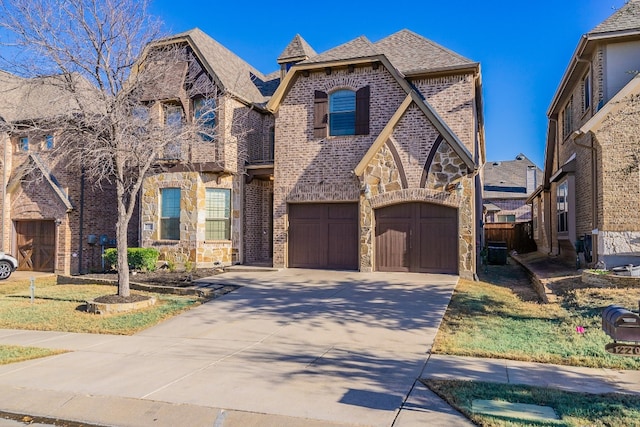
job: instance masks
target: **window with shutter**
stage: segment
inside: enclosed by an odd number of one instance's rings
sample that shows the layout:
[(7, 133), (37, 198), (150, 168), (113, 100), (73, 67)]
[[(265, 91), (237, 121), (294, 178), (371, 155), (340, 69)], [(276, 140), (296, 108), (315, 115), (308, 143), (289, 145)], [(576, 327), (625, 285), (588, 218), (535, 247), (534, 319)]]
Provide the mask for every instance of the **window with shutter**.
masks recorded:
[(349, 90), (338, 90), (330, 95), (329, 100), (329, 134), (333, 136), (346, 135), (355, 135), (356, 103), (356, 92)]

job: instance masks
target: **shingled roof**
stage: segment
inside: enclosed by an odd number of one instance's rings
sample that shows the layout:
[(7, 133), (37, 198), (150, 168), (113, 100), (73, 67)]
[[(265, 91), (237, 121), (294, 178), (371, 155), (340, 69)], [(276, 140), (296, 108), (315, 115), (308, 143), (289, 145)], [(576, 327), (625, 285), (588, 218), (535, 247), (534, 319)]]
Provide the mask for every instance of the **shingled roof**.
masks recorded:
[(318, 55), (313, 48), (298, 34), (296, 35), (289, 44), (277, 59), (278, 63), (283, 63), (288, 62), (295, 59), (302, 59)]
[(374, 46), (377, 51), (385, 55), (395, 67), (405, 74), (433, 71), (440, 69), (455, 68), (467, 66), (473, 66), (478, 64), (448, 49), (409, 30), (404, 29), (393, 34), (375, 43)]
[(375, 56), (382, 54), (386, 56), (396, 69), (405, 74), (411, 74), (453, 68), (471, 67), (478, 64), (409, 30), (404, 29), (373, 43), (363, 36), (303, 61), (305, 64), (335, 61)]
[[(48, 118), (67, 114), (79, 110), (78, 105), (73, 95), (66, 90), (63, 76), (57, 75), (47, 77), (23, 78), (0, 70), (0, 97), (2, 101), (0, 105), (0, 118), (7, 122), (15, 122)], [(77, 80), (79, 89), (85, 88), (90, 97), (92, 89), (87, 81), (76, 75), (73, 77)]]
[(375, 56), (379, 54), (375, 49), (372, 43), (365, 36), (361, 36), (355, 39), (331, 49), (320, 54), (312, 57), (307, 60), (302, 62), (303, 64), (328, 62), (356, 58)]
[(588, 34), (592, 35), (606, 33), (640, 29), (640, 0), (629, 0), (626, 4), (619, 9), (612, 15), (593, 29)]
[(530, 168), (536, 168), (536, 184), (532, 183), (533, 189), (543, 181), (543, 172), (523, 154), (519, 154), (515, 160), (503, 161), (486, 162), (484, 168), (483, 199), (497, 199), (526, 198), (529, 194), (527, 191), (527, 170)]
[(195, 51), (201, 55), (209, 69), (215, 76), (224, 90), (238, 96), (248, 102), (259, 104), (266, 103), (278, 84), (272, 76), (267, 77), (238, 56), (198, 28), (195, 28), (186, 32), (174, 35), (160, 42), (178, 41), (183, 38), (190, 40)]

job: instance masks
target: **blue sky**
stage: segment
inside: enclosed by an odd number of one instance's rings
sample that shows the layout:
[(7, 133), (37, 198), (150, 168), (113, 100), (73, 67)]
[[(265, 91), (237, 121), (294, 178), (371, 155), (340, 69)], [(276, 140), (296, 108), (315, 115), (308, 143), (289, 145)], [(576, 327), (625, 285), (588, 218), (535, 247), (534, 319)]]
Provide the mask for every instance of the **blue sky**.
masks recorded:
[(269, 2), (249, 0), (235, 2), (155, 0), (152, 4), (152, 12), (163, 20), (170, 34), (198, 27), (265, 74), (277, 69), (276, 59), (294, 36), (298, 33), (319, 53), (363, 35), (374, 42), (401, 29), (409, 29), (470, 59), (481, 63), (483, 87), (487, 160), (510, 160), (522, 152), (541, 168), (543, 164), (547, 108), (582, 34), (586, 33), (624, 4), (624, 0), (549, 0), (527, 1), (479, 0), (437, 1), (428, 0), (400, 2), (328, 0), (320, 2)]

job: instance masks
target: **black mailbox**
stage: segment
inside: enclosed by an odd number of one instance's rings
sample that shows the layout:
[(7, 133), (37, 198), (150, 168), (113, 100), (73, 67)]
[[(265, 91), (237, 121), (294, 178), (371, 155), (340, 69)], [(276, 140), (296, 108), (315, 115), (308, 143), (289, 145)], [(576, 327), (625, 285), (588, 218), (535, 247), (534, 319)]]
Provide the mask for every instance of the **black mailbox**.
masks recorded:
[(612, 305), (605, 308), (602, 313), (602, 330), (613, 339), (616, 341), (631, 341), (640, 342), (640, 316), (618, 305)]

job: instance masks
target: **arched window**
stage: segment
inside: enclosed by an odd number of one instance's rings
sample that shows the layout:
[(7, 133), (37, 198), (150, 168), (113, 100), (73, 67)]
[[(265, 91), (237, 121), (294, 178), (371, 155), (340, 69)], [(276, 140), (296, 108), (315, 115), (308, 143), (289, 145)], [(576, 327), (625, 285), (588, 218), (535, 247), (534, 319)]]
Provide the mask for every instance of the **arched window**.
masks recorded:
[(339, 90), (329, 95), (329, 135), (355, 135), (356, 109), (356, 92), (349, 90)]

